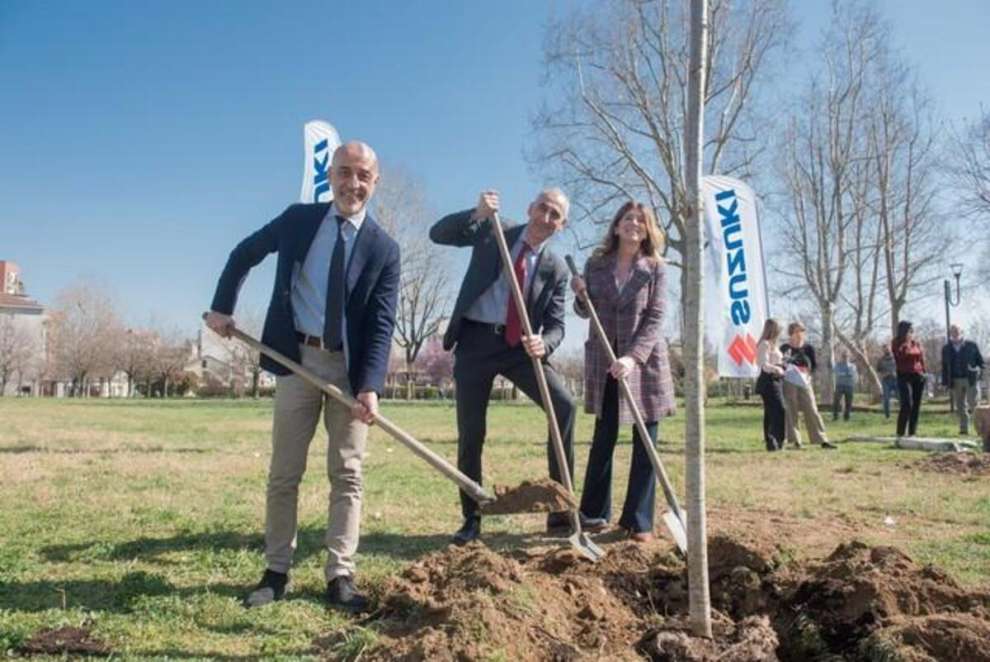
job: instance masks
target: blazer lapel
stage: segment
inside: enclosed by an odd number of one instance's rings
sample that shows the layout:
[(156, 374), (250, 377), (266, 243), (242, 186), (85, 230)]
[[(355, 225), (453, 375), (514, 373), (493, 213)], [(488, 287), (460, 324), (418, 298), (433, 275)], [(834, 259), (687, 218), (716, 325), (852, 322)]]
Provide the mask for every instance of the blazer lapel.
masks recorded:
[(294, 253), (294, 261), (302, 264), (305, 260), (311, 245), (319, 228), (329, 209), (331, 203), (319, 203), (312, 206), (311, 210), (299, 220), (299, 234)]
[(538, 300), (554, 273), (554, 267), (553, 260), (547, 256), (547, 250), (545, 249), (539, 254), (536, 266), (536, 270), (532, 278), (527, 298), (527, 307), (531, 307)]
[[(619, 292), (615, 283), (614, 273), (616, 261), (615, 255), (612, 255), (601, 261), (594, 270), (595, 274), (595, 278), (599, 281), (604, 292), (607, 301), (616, 301), (619, 299)], [(589, 281), (592, 276), (589, 272)]]
[(376, 241), (379, 227), (369, 214), (365, 219), (357, 235), (347, 268), (346, 293), (348, 300), (353, 290)]
[(631, 275), (619, 294), (619, 307), (623, 306), (636, 297), (639, 290), (651, 280), (651, 273), (645, 258), (639, 258), (634, 266)]

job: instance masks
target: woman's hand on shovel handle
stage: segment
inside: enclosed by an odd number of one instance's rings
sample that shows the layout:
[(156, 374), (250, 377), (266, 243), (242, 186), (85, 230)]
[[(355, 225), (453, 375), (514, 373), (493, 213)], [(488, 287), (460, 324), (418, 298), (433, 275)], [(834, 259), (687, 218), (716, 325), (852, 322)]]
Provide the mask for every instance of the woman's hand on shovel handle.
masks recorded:
[(580, 277), (576, 276), (571, 279), (571, 288), (574, 293), (579, 297), (583, 298), (586, 296), (587, 288), (585, 281)]

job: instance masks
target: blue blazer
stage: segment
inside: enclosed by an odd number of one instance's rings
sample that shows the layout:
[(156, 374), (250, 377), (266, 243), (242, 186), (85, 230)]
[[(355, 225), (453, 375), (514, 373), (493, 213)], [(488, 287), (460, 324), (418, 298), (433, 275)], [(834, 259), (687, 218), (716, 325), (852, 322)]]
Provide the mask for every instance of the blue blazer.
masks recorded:
[[(368, 214), (356, 238), (347, 270), (345, 313), (348, 355), (348, 374), (352, 392), (383, 391), (393, 333), (400, 272), (400, 252), (398, 244)], [(278, 252), (275, 283), (264, 326), (262, 342), (297, 362), (301, 361), (291, 301), (292, 277), (296, 263), (301, 268), (321, 222), (327, 213), (331, 203), (293, 204), (272, 221), (239, 243), (231, 253), (218, 282), (211, 309), (219, 313), (233, 314), (240, 286), (249, 271), (271, 253)], [(277, 375), (288, 375), (290, 370), (263, 355), (260, 362), (263, 368)]]

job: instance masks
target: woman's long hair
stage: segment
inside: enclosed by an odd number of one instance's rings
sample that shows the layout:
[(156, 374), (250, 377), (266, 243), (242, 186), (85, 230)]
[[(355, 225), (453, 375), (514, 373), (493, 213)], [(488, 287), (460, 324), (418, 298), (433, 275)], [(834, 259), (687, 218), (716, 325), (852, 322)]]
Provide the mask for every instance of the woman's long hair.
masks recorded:
[(665, 242), (663, 232), (659, 227), (655, 216), (651, 208), (639, 202), (630, 200), (621, 206), (610, 223), (602, 243), (594, 252), (593, 257), (600, 258), (613, 254), (618, 250), (619, 239), (615, 232), (617, 226), (621, 220), (630, 210), (634, 209), (640, 213), (644, 221), (646, 237), (642, 241), (640, 245), (641, 254), (652, 259), (659, 260), (664, 249)]
[(761, 334), (760, 341), (766, 340), (767, 341), (773, 341), (779, 337), (781, 330), (780, 322), (773, 318), (767, 318), (763, 327), (763, 330)]
[(913, 329), (913, 325), (910, 321), (902, 320), (898, 322), (896, 335), (892, 343), (894, 347), (900, 347), (906, 340), (907, 334)]

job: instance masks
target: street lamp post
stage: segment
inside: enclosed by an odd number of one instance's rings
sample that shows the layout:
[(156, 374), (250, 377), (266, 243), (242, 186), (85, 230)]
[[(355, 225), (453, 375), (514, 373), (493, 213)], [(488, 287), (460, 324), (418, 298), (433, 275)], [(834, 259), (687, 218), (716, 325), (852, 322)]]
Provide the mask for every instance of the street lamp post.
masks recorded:
[[(951, 284), (949, 279), (944, 279), (945, 318), (946, 316), (946, 343), (950, 342), (950, 328), (951, 324), (950, 313), (950, 308), (958, 306), (961, 300), (960, 281), (963, 265), (960, 263), (952, 263), (950, 266), (956, 285), (955, 297), (953, 299)], [(951, 393), (951, 384), (949, 384), (950, 394), (949, 400), (950, 404), (950, 411), (954, 411), (954, 402)], [(946, 367), (943, 366), (943, 372)]]

